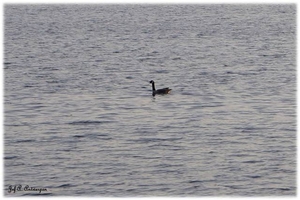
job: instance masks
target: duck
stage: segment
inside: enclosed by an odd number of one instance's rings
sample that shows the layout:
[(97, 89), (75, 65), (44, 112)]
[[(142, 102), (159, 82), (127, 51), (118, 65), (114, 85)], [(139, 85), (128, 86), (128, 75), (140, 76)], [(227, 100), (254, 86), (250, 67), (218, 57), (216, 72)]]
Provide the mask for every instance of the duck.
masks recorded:
[(150, 82), (152, 85), (152, 96), (155, 96), (157, 93), (159, 95), (168, 94), (172, 89), (167, 88), (169, 87), (165, 88), (164, 88), (156, 90), (155, 87), (155, 83), (152, 79)]

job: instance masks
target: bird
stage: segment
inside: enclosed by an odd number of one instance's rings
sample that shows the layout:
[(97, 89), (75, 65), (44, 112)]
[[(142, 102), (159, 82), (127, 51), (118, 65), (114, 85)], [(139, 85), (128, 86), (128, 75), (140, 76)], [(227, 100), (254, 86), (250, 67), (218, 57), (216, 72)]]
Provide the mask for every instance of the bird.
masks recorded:
[(156, 90), (155, 87), (155, 83), (152, 79), (150, 82), (152, 85), (152, 96), (155, 96), (157, 94), (161, 95), (166, 94), (168, 94), (172, 89), (167, 88), (169, 87), (165, 88)]

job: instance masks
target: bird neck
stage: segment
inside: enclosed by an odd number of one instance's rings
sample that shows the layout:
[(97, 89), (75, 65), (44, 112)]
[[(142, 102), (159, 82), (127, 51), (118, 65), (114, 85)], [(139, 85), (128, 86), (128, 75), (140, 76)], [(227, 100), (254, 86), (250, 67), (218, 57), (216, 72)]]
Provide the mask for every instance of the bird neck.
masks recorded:
[(155, 91), (155, 86), (153, 81), (152, 84), (152, 90)]

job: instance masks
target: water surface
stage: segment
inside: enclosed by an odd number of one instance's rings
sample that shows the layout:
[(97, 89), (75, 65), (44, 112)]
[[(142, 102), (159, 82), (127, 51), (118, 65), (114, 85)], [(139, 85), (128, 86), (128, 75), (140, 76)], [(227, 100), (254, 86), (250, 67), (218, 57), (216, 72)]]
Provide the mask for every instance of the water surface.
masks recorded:
[[(6, 196), (18, 196), (37, 195), (36, 191), (18, 191), (13, 194), (8, 192), (9, 185), (21, 184), (39, 188), (48, 188), (40, 194), (59, 196), (255, 196), (296, 196), (296, 43), (296, 4), (248, 5), (211, 5), (207, 4), (185, 5), (48, 5), (5, 4), (4, 9), (4, 81), (5, 85), (4, 98), (4, 187)], [(169, 87), (173, 90), (170, 95), (152, 97), (150, 80), (154, 79), (158, 88)]]

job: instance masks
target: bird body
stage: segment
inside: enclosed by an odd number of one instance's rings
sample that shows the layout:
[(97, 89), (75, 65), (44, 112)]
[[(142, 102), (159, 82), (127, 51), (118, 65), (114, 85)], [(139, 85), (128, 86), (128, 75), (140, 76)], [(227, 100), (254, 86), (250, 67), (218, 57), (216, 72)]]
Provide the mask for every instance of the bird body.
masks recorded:
[(150, 81), (150, 82), (152, 85), (152, 95), (155, 96), (157, 94), (161, 95), (166, 94), (168, 94), (172, 89), (167, 88), (169, 87), (165, 88), (164, 88), (156, 90), (155, 88), (155, 84), (153, 80)]

